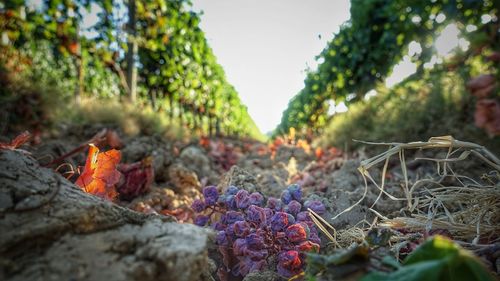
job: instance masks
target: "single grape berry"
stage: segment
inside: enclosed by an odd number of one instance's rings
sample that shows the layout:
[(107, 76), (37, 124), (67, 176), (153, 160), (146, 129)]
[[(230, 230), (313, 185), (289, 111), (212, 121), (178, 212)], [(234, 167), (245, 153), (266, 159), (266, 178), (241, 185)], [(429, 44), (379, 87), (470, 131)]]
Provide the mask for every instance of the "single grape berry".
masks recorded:
[(277, 211), (281, 211), (282, 209), (282, 204), (281, 200), (278, 199), (273, 197), (269, 197), (267, 203), (267, 207), (273, 210)]
[(303, 212), (299, 212), (296, 217), (297, 219), (297, 221), (311, 221), (311, 217), (310, 219), (309, 214), (307, 211), (301, 211)]
[(295, 247), (296, 250), (302, 252), (314, 252), (318, 253), (319, 251), (320, 246), (317, 244), (310, 241), (303, 241)]
[(247, 210), (246, 212), (247, 218), (249, 221), (254, 222), (259, 224), (267, 222), (266, 221), (266, 214), (264, 210), (265, 209), (254, 205), (250, 205)]
[(244, 209), (246, 209), (249, 205), (249, 197), (248, 199), (249, 193), (245, 190), (240, 190), (236, 193), (235, 198), (237, 208)]
[(228, 239), (225, 231), (219, 231), (216, 236), (216, 244), (220, 246), (229, 246), (229, 241)]
[(208, 186), (203, 189), (203, 194), (205, 198), (205, 201), (206, 205), (211, 206), (215, 205), (218, 199), (219, 195), (216, 187), (214, 186)]
[(225, 194), (230, 195), (235, 195), (239, 190), (240, 189), (235, 186), (229, 186), (225, 192)]
[(246, 243), (249, 248), (256, 250), (264, 248), (265, 246), (264, 238), (258, 234), (252, 233), (246, 237)]
[(227, 226), (226, 225), (221, 223), (222, 222), (216, 221), (218, 222), (215, 222), (211, 225), (213, 229), (218, 231), (225, 230)]
[(302, 191), (301, 187), (297, 184), (293, 184), (289, 186), (288, 186), (287, 190), (288, 190), (294, 200), (299, 201), (301, 201), (302, 195)]
[(289, 251), (284, 251), (279, 254), (278, 259), (278, 265), (277, 269), (279, 274), (285, 277), (290, 277), (295, 275), (301, 272), (302, 264), (302, 262), (300, 258), (299, 252), (294, 250), (287, 250)]
[(281, 195), (281, 201), (285, 204), (291, 203), (290, 202), (292, 199), (293, 201), (293, 198), (290, 192), (288, 191), (290, 190), (284, 190)]
[(228, 224), (232, 224), (237, 221), (241, 221), (245, 220), (244, 217), (244, 216), (241, 212), (235, 211), (227, 211), (225, 215), (223, 215), (221, 219), (222, 223)]
[(206, 203), (199, 199), (197, 199), (193, 201), (192, 206), (191, 206), (194, 211), (198, 213), (201, 212), (206, 208)]
[(269, 251), (266, 249), (248, 249), (246, 253), (246, 255), (250, 257), (252, 261), (253, 260), (262, 260), (266, 258), (269, 255)]
[(239, 237), (246, 237), (250, 232), (250, 225), (245, 221), (236, 221), (234, 224), (233, 230), (235, 235)]
[(309, 241), (314, 242), (312, 243), (320, 244), (321, 242), (321, 241), (317, 233), (311, 232), (309, 236)]
[(308, 239), (309, 231), (307, 225), (303, 225), (299, 223), (298, 223), (291, 225), (286, 228), (285, 233), (287, 237), (291, 242), (295, 243), (304, 241)]
[(318, 200), (308, 200), (304, 203), (304, 207), (312, 210), (318, 214), (321, 215), (325, 213), (326, 212), (326, 208), (323, 203)]
[(245, 253), (247, 249), (246, 239), (242, 238), (239, 238), (235, 240), (233, 244), (233, 253), (237, 256), (243, 256)]
[(232, 210), (236, 210), (237, 208), (235, 197), (235, 195), (226, 195), (225, 198), (224, 202), (228, 208)]
[(288, 214), (284, 212), (276, 212), (271, 218), (270, 222), (272, 230), (275, 231), (282, 231), (289, 223), (289, 214)]
[(199, 226), (205, 226), (207, 223), (209, 219), (209, 217), (204, 215), (199, 215), (197, 216), (196, 216), (194, 220), (194, 224), (198, 225)]
[(262, 206), (263, 202), (264, 202), (264, 198), (261, 194), (257, 192), (254, 192), (249, 195), (249, 204), (252, 205)]
[(294, 200), (293, 200), (285, 207), (285, 211), (295, 216), (299, 213), (302, 207), (302, 206), (298, 201)]

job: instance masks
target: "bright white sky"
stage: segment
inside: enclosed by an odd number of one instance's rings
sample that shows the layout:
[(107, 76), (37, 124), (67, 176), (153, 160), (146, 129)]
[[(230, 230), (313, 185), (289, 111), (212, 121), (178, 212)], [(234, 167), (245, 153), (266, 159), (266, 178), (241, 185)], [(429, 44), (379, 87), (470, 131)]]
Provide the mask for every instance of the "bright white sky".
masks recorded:
[(323, 49), (343, 22), (349, 19), (350, 0), (192, 0), (195, 11), (203, 10), (201, 26), (214, 52), (225, 71), (229, 82), (235, 86), (244, 104), (248, 106), (249, 113), (263, 133), (269, 132), (279, 124), (282, 113), (286, 108), (289, 100), (303, 88), (305, 75), (304, 70), (308, 67), (315, 69), (317, 65), (314, 59)]

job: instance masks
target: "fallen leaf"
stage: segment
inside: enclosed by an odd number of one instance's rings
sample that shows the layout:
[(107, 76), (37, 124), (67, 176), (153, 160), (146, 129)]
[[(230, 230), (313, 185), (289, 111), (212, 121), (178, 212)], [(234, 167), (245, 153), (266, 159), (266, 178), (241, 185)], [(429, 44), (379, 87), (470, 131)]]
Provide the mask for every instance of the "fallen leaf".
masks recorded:
[(0, 143), (0, 149), (7, 149), (12, 150), (16, 149), (25, 143), (30, 139), (31, 135), (28, 131), (25, 131), (17, 136), (9, 143)]
[(154, 179), (154, 170), (152, 165), (153, 159), (150, 155), (141, 161), (129, 164), (119, 164), (118, 169), (123, 175), (123, 179), (116, 187), (117, 192), (120, 194), (120, 199), (127, 200), (131, 200), (138, 196), (147, 192)]
[(91, 144), (88, 146), (90, 146), (84, 170), (78, 178), (75, 183), (87, 192), (108, 200), (114, 199), (118, 193), (115, 191), (115, 185), (119, 182), (122, 175), (117, 169), (117, 166), (121, 159), (121, 152), (114, 149), (104, 152), (99, 152), (99, 149), (95, 145)]

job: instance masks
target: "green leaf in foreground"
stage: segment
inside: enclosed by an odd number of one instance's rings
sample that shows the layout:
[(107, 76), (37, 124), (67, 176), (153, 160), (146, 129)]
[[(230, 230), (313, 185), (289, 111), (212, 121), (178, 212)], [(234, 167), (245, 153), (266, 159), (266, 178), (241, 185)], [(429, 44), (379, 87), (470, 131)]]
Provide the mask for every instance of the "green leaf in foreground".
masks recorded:
[(377, 272), (370, 273), (360, 280), (365, 281), (374, 281), (383, 280), (392, 281), (403, 280), (407, 281), (418, 280), (452, 280), (456, 281), (483, 280), (495, 280), (494, 278), (476, 257), (456, 244), (444, 237), (440, 236), (435, 236), (419, 247), (406, 258), (403, 266), (394, 271), (389, 273)]

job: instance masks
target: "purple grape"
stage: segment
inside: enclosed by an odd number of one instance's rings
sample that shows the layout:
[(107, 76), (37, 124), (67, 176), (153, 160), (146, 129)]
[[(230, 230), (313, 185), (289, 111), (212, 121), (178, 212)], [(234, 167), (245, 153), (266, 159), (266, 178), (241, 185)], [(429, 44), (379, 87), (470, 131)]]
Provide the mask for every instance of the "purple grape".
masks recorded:
[(219, 196), (216, 186), (207, 186), (202, 191), (205, 198), (205, 201), (206, 205), (211, 206), (215, 205), (217, 201)]
[(300, 269), (302, 265), (302, 260), (301, 262), (300, 257), (299, 252), (298, 252), (294, 250), (289, 250), (291, 251), (285, 251), (281, 252), (278, 256), (278, 264), (289, 270), (293, 270)]
[(312, 243), (320, 244), (321, 242), (321, 241), (318, 234), (314, 232), (311, 231), (309, 235), (309, 241), (314, 242)]
[(281, 200), (284, 204), (288, 204), (292, 199), (293, 201), (293, 198), (290, 192), (288, 191), (290, 190), (284, 190), (281, 195)]
[(200, 215), (196, 216), (194, 220), (194, 224), (195, 224), (199, 226), (205, 226), (209, 220), (209, 217), (204, 215)]
[(303, 212), (299, 212), (296, 217), (297, 219), (297, 221), (311, 221), (311, 217), (310, 219), (309, 214), (307, 211), (301, 211)]
[(299, 213), (302, 207), (302, 206), (298, 201), (294, 200), (293, 200), (285, 207), (285, 211), (295, 216)]
[(259, 224), (267, 222), (266, 221), (266, 215), (264, 209), (260, 207), (254, 205), (250, 205), (247, 210), (246, 212), (247, 218), (249, 221), (254, 222)]
[(212, 224), (212, 227), (213, 229), (218, 231), (225, 230), (227, 226), (223, 224), (220, 222), (216, 222)]
[(225, 194), (230, 195), (235, 195), (239, 190), (240, 189), (235, 186), (229, 186), (225, 192)]
[(252, 249), (248, 249), (246, 253), (247, 256), (251, 258), (252, 261), (258, 260), (262, 260), (266, 258), (269, 254), (269, 251), (266, 249), (255, 249), (257, 250)]
[(236, 210), (237, 208), (235, 197), (235, 195), (227, 195), (224, 202), (228, 208), (232, 210)]
[(216, 244), (220, 246), (227, 246), (229, 245), (229, 241), (228, 239), (225, 231), (219, 231), (216, 236)]
[(287, 279), (292, 277), (297, 274), (294, 273), (294, 272), (284, 267), (280, 264), (278, 264), (277, 267), (277, 273), (281, 276), (287, 278)]
[(263, 209), (266, 219), (265, 223), (267, 224), (268, 223), (270, 219), (274, 214), (273, 210), (272, 210), (269, 208), (263, 208)]
[(252, 205), (262, 206), (263, 202), (264, 202), (264, 198), (260, 193), (256, 192), (249, 194), (249, 204)]
[(267, 207), (276, 211), (281, 211), (282, 209), (282, 202), (278, 199), (273, 197), (269, 197), (267, 203)]
[(305, 208), (309, 208), (315, 212), (320, 215), (324, 214), (326, 211), (326, 209), (323, 203), (318, 200), (307, 200), (304, 204)]
[(270, 221), (271, 229), (274, 231), (282, 231), (289, 223), (289, 214), (288, 214), (284, 212), (276, 212), (273, 216)]
[(299, 201), (301, 201), (302, 195), (302, 190), (300, 186), (296, 184), (291, 184), (293, 185), (288, 186), (287, 190), (288, 190), (294, 200)]
[(248, 247), (249, 248), (255, 250), (261, 249), (265, 247), (265, 245), (264, 238), (258, 234), (252, 233), (245, 238), (246, 239), (246, 243)]
[(233, 244), (233, 253), (237, 256), (242, 256), (246, 254), (247, 248), (246, 240), (243, 238), (239, 238), (235, 240)]
[(225, 230), (226, 234), (230, 236), (231, 236), (235, 235), (234, 228), (235, 225), (233, 224), (235, 223), (227, 225), (226, 229)]
[[(318, 251), (320, 241), (318, 232), (307, 211), (301, 211), (306, 205), (301, 203), (302, 191), (298, 185), (291, 185), (283, 191), (280, 199), (274, 198), (267, 198), (267, 207), (263, 207), (266, 199), (261, 193), (255, 192), (251, 194), (247, 191), (230, 185), (222, 195), (218, 193), (216, 187), (212, 186), (204, 188), (203, 193), (205, 200), (195, 200), (192, 205), (193, 210), (199, 213), (218, 202), (216, 207), (211, 210), (210, 216), (200, 215), (193, 220), (199, 225), (206, 225), (210, 220), (211, 215), (216, 213), (211, 228), (216, 230), (216, 244), (223, 255), (229, 256), (233, 261), (233, 267), (227, 271), (234, 276), (240, 275), (243, 277), (250, 272), (268, 269), (267, 259), (277, 260), (277, 269), (279, 274), (284, 277), (291, 277), (301, 273), (304, 265), (305, 252)], [(307, 202), (307, 206), (316, 211), (325, 211), (324, 205), (316, 199)]]
[(287, 227), (285, 233), (287, 237), (290, 241), (294, 243), (301, 242), (307, 240), (309, 232), (307, 225), (303, 225), (299, 223), (297, 223)]
[(197, 200), (194, 200), (191, 206), (191, 207), (194, 211), (198, 213), (204, 211), (206, 207), (205, 203), (201, 200), (199, 199), (195, 199)]
[(314, 243), (310, 241), (304, 241), (302, 242), (296, 246), (295, 247), (296, 250), (300, 252), (314, 252), (318, 253), (319, 251), (320, 245), (316, 243)]
[(258, 271), (263, 271), (267, 265), (267, 263), (263, 258), (262, 260), (254, 261), (252, 261), (249, 272)]
[(232, 224), (237, 221), (242, 221), (244, 220), (244, 216), (241, 212), (235, 211), (227, 211), (225, 215), (222, 216), (221, 221), (223, 223), (228, 224)]
[(245, 237), (249, 234), (250, 230), (250, 228), (249, 224), (245, 221), (236, 221), (234, 224), (234, 229), (233, 227), (234, 233), (235, 235), (239, 237)]
[(237, 208), (244, 209), (246, 209), (249, 205), (249, 197), (248, 199), (249, 193), (245, 190), (241, 190), (236, 193), (235, 198)]

